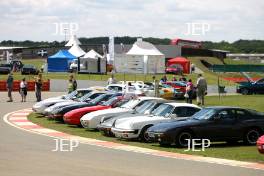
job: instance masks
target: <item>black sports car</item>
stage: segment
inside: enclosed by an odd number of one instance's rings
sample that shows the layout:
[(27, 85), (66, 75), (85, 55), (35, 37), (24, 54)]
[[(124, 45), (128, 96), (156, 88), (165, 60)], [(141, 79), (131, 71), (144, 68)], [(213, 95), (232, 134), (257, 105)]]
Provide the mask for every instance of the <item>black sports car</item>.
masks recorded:
[(161, 145), (168, 144), (175, 144), (180, 147), (187, 147), (188, 143), (188, 139), (208, 139), (212, 141), (219, 141), (236, 142), (242, 140), (247, 144), (255, 145), (257, 140), (264, 132), (264, 114), (257, 111), (234, 107), (208, 107), (203, 109), (191, 117), (186, 119), (176, 120), (172, 121), (168, 123), (162, 123), (155, 125), (149, 129), (147, 133), (151, 140), (158, 141)]
[(255, 94), (259, 93), (260, 94), (264, 94), (264, 78), (263, 78), (261, 79), (260, 79), (254, 82), (253, 81), (243, 82), (239, 83), (239, 86), (237, 86), (237, 93), (240, 93), (244, 95), (251, 94)]
[(37, 68), (33, 65), (24, 65), (21, 70), (21, 73), (22, 75), (29, 74), (37, 75), (39, 72)]
[(0, 64), (0, 74), (9, 74), (12, 70), (12, 65), (10, 64)]
[(60, 108), (54, 111), (51, 116), (55, 119), (58, 120), (63, 120), (63, 115), (72, 110), (86, 107), (93, 106), (100, 104), (112, 98), (117, 96), (121, 96), (123, 94), (119, 93), (111, 94), (112, 93), (107, 93), (97, 92), (99, 93), (95, 93), (93, 99), (88, 99), (79, 103), (77, 103)]

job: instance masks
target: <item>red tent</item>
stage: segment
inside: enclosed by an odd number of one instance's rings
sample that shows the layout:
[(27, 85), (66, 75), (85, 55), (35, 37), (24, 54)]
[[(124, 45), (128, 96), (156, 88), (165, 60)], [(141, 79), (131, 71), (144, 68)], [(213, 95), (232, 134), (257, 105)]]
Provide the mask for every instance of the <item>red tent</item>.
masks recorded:
[(182, 66), (183, 68), (183, 73), (189, 74), (190, 72), (190, 61), (187, 59), (183, 57), (178, 57), (168, 60), (167, 65), (168, 66), (175, 64), (178, 64)]

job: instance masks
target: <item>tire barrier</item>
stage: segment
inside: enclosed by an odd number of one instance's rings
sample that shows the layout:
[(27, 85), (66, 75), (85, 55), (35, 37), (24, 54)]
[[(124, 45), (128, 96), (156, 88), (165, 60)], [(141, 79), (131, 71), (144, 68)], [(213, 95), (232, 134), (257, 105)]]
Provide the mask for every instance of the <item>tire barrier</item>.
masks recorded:
[[(42, 87), (42, 91), (50, 91), (50, 80), (46, 80), (48, 81), (43, 81)], [(27, 81), (28, 87), (28, 91), (35, 91), (35, 81)], [(15, 80), (13, 84), (13, 91), (19, 91), (20, 83), (20, 81), (19, 80)], [(0, 81), (0, 91), (7, 91), (6, 85), (6, 81)]]

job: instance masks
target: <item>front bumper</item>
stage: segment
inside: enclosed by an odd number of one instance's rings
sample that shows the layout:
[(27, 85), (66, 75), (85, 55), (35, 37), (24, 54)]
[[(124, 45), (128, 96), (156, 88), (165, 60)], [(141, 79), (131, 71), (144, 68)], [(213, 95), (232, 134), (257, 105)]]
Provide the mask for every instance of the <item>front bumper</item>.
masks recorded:
[(114, 136), (114, 135), (111, 130), (112, 127), (111, 126), (99, 125), (98, 124), (97, 128), (103, 135), (110, 136)]
[(147, 132), (147, 133), (149, 137), (150, 141), (154, 142), (158, 142), (164, 144), (171, 144), (173, 143), (173, 139), (169, 136), (164, 133), (154, 132)]
[(140, 130), (125, 129), (112, 128), (111, 130), (112, 132), (115, 136), (115, 137), (119, 138), (128, 139), (135, 139), (139, 137), (138, 131)]
[(44, 112), (47, 107), (45, 106), (40, 106), (34, 107), (33, 105), (32, 109), (34, 112), (39, 113), (44, 115)]
[(264, 154), (264, 144), (258, 143), (257, 142), (257, 147), (259, 152), (263, 154)]

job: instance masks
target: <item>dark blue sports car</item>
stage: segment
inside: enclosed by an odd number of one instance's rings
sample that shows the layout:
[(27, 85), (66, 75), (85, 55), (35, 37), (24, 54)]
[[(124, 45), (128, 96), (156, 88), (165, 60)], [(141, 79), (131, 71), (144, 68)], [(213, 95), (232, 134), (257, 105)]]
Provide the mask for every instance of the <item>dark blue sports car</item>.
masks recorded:
[(191, 117), (186, 119), (175, 120), (170, 122), (162, 123), (155, 125), (149, 129), (147, 133), (150, 139), (158, 142), (163, 145), (170, 144), (175, 144), (180, 147), (188, 147), (188, 139), (208, 139), (211, 141), (218, 141), (237, 142), (243, 140), (246, 144), (255, 145), (257, 140), (264, 132), (264, 114), (253, 110), (246, 109), (235, 107), (208, 107), (203, 109)]

